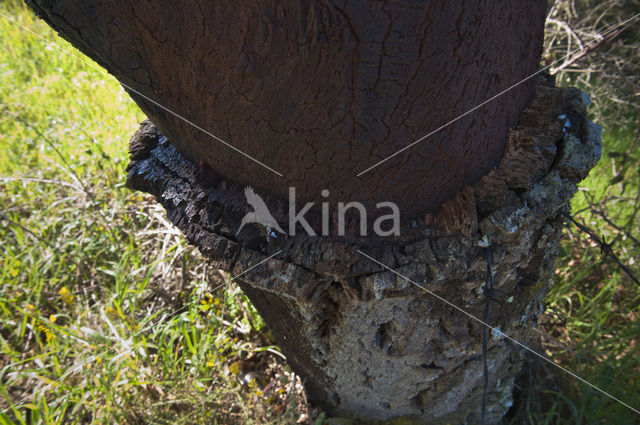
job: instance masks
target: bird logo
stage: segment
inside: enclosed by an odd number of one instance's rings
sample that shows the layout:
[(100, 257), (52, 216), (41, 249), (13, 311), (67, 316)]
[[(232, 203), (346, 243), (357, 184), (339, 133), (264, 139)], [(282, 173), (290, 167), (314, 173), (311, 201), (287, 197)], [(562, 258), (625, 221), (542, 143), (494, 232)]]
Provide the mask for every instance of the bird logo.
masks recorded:
[(268, 209), (263, 199), (259, 195), (255, 193), (252, 187), (246, 187), (244, 191), (248, 204), (255, 210), (247, 213), (242, 219), (241, 224), (235, 235), (239, 234), (245, 224), (252, 223), (257, 223), (266, 227), (270, 232), (270, 229), (274, 229), (281, 233), (285, 234), (284, 230), (279, 225)]

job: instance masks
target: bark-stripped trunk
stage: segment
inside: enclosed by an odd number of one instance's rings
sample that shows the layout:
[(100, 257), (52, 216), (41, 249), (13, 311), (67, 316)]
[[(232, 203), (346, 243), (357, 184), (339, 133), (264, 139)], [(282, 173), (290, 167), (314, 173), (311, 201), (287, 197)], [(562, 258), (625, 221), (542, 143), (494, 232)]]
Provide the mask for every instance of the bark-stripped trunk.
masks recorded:
[(288, 187), (296, 187), (300, 201), (322, 201), (321, 190), (329, 189), (332, 199), (347, 202), (352, 200), (374, 204), (380, 200), (396, 202), (407, 217), (436, 211), (441, 203), (497, 165), (502, 155), (507, 129), (515, 126), (520, 112), (530, 100), (533, 88), (531, 80), (444, 129), (403, 154), (357, 178), (356, 174), (536, 71), (541, 52), (546, 0), (465, 1), (461, 0), (415, 2), (254, 0), (226, 1), (192, 0), (178, 4), (170, 0), (117, 1), (113, 0), (30, 0), (26, 1), (63, 36), (129, 86), (281, 173), (282, 178), (149, 101), (133, 93), (132, 97), (182, 154), (198, 163), (202, 160), (223, 177), (286, 199)]
[[(88, 0), (26, 1), (68, 40), (99, 62), (127, 86), (134, 99), (151, 118), (132, 139), (128, 186), (154, 194), (177, 226), (216, 265), (237, 275), (282, 249), (277, 256), (238, 278), (241, 286), (259, 310), (294, 368), (303, 378), (311, 399), (333, 412), (374, 420), (403, 416), (440, 423), (477, 423), (482, 393), (481, 325), (359, 253), (363, 252), (478, 318), (487, 302), (483, 289), (487, 265), (482, 240), (491, 245), (497, 300), (493, 302), (490, 323), (515, 339), (527, 342), (556, 257), (561, 225), (560, 213), (599, 156), (599, 131), (585, 116), (586, 98), (575, 90), (557, 89), (543, 78), (529, 80), (360, 177), (356, 174), (534, 72), (541, 49), (545, 2), (495, 1), (400, 2), (268, 1), (217, 2), (193, 0), (178, 7), (167, 0), (143, 1)], [(361, 201), (372, 213), (376, 202), (396, 202), (402, 214), (400, 237), (362, 238), (351, 225), (346, 236), (271, 235), (255, 224), (236, 234), (247, 208), (243, 186), (251, 184), (264, 199), (275, 219), (286, 229), (288, 187), (296, 187), (297, 202), (324, 201), (321, 190), (330, 190), (329, 202)], [(489, 340), (488, 358), (490, 375), (489, 422), (497, 423), (510, 405), (513, 379), (521, 363), (521, 352), (502, 337)], [(283, 174), (277, 175), (153, 103), (159, 103)], [(562, 114), (570, 118), (572, 127), (563, 127)], [(312, 224), (321, 222), (317, 209)]]

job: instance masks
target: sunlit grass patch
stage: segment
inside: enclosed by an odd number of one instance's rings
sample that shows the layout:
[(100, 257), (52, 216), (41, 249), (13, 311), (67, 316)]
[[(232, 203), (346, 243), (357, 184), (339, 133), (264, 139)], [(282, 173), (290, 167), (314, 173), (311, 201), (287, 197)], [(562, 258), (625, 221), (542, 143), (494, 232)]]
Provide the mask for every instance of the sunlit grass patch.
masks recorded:
[[(638, 346), (640, 335), (640, 289), (613, 260), (605, 255), (597, 244), (573, 225), (568, 224), (550, 291), (545, 300), (547, 309), (540, 319), (540, 334), (545, 355), (635, 409), (640, 409), (640, 354)], [(637, 108), (611, 104), (611, 98), (630, 96), (634, 93), (611, 93), (611, 86), (598, 86), (600, 75), (594, 74), (590, 79), (580, 76), (578, 86), (588, 92), (596, 91), (593, 99), (597, 105), (593, 119), (603, 127), (603, 157), (582, 183), (571, 205), (575, 219), (584, 224), (611, 246), (614, 252), (636, 277), (640, 279), (640, 219), (640, 114)], [(528, 395), (525, 415), (531, 423), (552, 424), (577, 423), (629, 424), (639, 422), (637, 414), (627, 407), (554, 368), (536, 361)], [(560, 84), (576, 84), (575, 73), (558, 77)]]
[[(0, 174), (0, 353), (0, 408), (4, 410), (0, 423), (16, 424), (61, 423), (290, 423), (304, 410), (299, 379), (286, 369), (258, 314), (230, 278), (207, 266), (165, 217), (164, 211), (150, 197), (124, 188), (128, 140), (144, 117), (115, 80), (85, 62), (61, 52), (22, 28), (0, 17)], [(0, 12), (64, 49), (77, 52), (17, 1), (0, 3)], [(261, 386), (249, 389), (241, 377), (258, 368)], [(221, 284), (215, 294), (206, 292)]]

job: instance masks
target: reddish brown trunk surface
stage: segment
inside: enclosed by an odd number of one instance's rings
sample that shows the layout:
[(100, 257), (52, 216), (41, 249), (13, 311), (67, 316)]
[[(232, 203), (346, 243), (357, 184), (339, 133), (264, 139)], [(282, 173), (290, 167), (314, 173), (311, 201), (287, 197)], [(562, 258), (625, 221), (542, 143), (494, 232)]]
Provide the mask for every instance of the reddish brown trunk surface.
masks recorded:
[(413, 2), (387, 1), (253, 1), (221, 2), (194, 0), (178, 5), (172, 1), (61, 0), (57, 1), (29, 0), (30, 4), (64, 36), (126, 84), (283, 174), (282, 178), (139, 96), (132, 96), (179, 150), (197, 163), (203, 159), (225, 178), (286, 199), (288, 186), (296, 186), (299, 201), (321, 201), (320, 190), (329, 189), (333, 201), (396, 202), (405, 216), (422, 216), (426, 211), (435, 212), (443, 202), (499, 164), (508, 127), (514, 128), (520, 111), (532, 97), (532, 86), (526, 82), (364, 175), (355, 175), (534, 72), (540, 56), (546, 2), (542, 0), (523, 2), (519, 0), (470, 2), (461, 0)]

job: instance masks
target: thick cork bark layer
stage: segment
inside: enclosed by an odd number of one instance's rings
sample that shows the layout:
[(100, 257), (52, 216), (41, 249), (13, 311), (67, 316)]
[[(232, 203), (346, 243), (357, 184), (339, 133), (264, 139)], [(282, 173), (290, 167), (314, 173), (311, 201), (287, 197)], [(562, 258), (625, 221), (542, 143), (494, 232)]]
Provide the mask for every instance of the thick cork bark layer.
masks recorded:
[[(236, 236), (243, 215), (249, 211), (241, 185), (215, 174), (205, 164), (196, 164), (185, 157), (148, 120), (131, 139), (131, 158), (127, 186), (154, 194), (174, 224), (216, 266), (237, 275), (282, 249), (275, 257), (238, 278), (238, 282), (264, 318), (291, 365), (303, 379), (310, 398), (330, 412), (372, 420), (405, 417), (430, 423), (478, 423), (482, 394), (482, 325), (356, 251), (361, 251), (480, 319), (487, 299), (483, 291), (487, 267), (485, 245), (491, 246), (496, 294), (489, 323), (514, 339), (528, 345), (556, 258), (563, 224), (560, 211), (567, 210), (579, 183), (599, 159), (601, 152), (600, 129), (586, 118), (587, 95), (573, 88), (557, 88), (540, 78), (533, 101), (520, 115), (518, 127), (507, 132), (505, 152), (498, 166), (445, 202), (438, 214), (404, 223), (400, 238), (357, 242), (314, 236), (271, 236), (263, 226), (251, 226)], [(498, 423), (511, 404), (514, 378), (521, 366), (523, 351), (496, 333), (489, 341), (488, 357), (490, 385), (488, 423)], [(261, 193), (274, 216), (286, 228), (286, 208), (280, 199)]]

